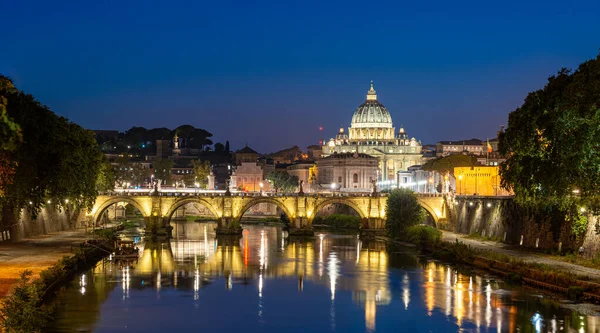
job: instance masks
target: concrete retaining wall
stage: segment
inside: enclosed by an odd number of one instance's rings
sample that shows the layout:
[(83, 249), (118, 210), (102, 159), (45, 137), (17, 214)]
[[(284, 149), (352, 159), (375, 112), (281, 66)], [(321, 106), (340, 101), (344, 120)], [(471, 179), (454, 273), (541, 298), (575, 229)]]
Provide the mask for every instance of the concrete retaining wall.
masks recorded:
[(78, 209), (69, 209), (48, 207), (50, 208), (43, 208), (34, 220), (30, 213), (25, 209), (21, 210), (17, 223), (10, 228), (5, 228), (0, 237), (0, 242), (4, 237), (4, 241), (14, 241), (29, 237), (46, 234), (59, 231), (72, 230), (76, 228), (78, 221), (83, 221), (85, 213)]
[(562, 250), (577, 250), (582, 243), (589, 243), (590, 248), (600, 249), (600, 237), (589, 231), (594, 228), (595, 218), (589, 218), (588, 235), (577, 240), (571, 231), (571, 226), (569, 222), (565, 222), (563, 216), (555, 210), (536, 211), (519, 206), (509, 197), (494, 197), (462, 196), (449, 200), (448, 204), (449, 210), (449, 229), (455, 232), (463, 234), (476, 234), (494, 239), (508, 244), (547, 250), (557, 250), (562, 242)]

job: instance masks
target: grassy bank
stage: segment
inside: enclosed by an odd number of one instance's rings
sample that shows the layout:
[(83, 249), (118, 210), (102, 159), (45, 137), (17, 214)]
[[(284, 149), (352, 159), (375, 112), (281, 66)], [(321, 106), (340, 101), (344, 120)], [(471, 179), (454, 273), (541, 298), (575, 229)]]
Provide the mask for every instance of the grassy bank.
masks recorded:
[(65, 256), (55, 264), (47, 269), (41, 271), (38, 279), (32, 280), (32, 271), (26, 270), (21, 273), (20, 279), (6, 298), (2, 299), (0, 307), (0, 326), (6, 333), (27, 332), (40, 332), (52, 319), (52, 315), (55, 307), (52, 302), (58, 290), (68, 283), (77, 274), (92, 267), (107, 254), (106, 246), (99, 242), (93, 246), (82, 246), (75, 250), (73, 255)]
[(414, 226), (407, 229), (405, 241), (416, 244), (420, 249), (435, 258), (459, 264), (474, 266), (504, 277), (514, 283), (521, 283), (563, 294), (573, 300), (578, 301), (584, 299), (596, 302), (600, 302), (600, 283), (585, 277), (574, 276), (571, 272), (567, 272), (544, 264), (528, 263), (505, 254), (475, 249), (457, 240), (455, 243), (442, 241), (440, 231), (428, 226)]

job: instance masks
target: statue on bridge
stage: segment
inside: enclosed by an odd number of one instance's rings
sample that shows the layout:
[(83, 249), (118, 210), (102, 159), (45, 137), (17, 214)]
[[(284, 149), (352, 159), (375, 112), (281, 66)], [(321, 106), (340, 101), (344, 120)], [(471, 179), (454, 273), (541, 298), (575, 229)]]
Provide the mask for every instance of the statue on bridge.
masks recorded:
[(303, 189), (303, 180), (299, 180), (299, 190), (298, 194), (301, 195), (303, 195), (304, 194)]
[(226, 183), (225, 190), (226, 188), (225, 195), (231, 195), (230, 188), (230, 180), (228, 180), (230, 179), (226, 180)]
[(376, 195), (378, 192), (377, 185), (377, 181), (378, 180), (374, 179), (372, 181), (371, 179), (372, 187), (372, 195)]

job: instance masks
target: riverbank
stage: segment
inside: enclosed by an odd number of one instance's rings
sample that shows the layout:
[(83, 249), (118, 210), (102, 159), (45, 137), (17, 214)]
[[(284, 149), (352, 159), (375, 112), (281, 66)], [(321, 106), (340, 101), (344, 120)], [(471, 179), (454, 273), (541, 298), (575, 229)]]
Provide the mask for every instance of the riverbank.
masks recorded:
[(583, 300), (596, 303), (600, 303), (600, 270), (576, 265), (542, 256), (497, 242), (471, 239), (467, 236), (445, 231), (441, 232), (433, 230), (421, 234), (427, 237), (421, 239), (419, 246), (432, 257), (486, 270), (494, 274), (501, 276), (514, 283), (520, 283), (562, 294), (575, 302)]
[(470, 236), (447, 231), (442, 231), (442, 236), (441, 240), (446, 242), (453, 243), (457, 240), (477, 250), (493, 252), (509, 256), (529, 264), (541, 264), (560, 271), (575, 275), (582, 278), (600, 281), (600, 270), (566, 262), (561, 260), (555, 259), (541, 253), (532, 252), (525, 249), (515, 249), (515, 247), (503, 243), (490, 240), (483, 240), (468, 238)]
[(56, 232), (51, 234), (24, 239), (20, 241), (12, 243), (0, 243), (0, 298), (5, 297), (8, 293), (13, 285), (18, 281), (21, 274), (24, 270), (28, 270), (32, 271), (32, 279), (38, 278), (40, 272), (56, 264), (63, 256), (73, 254), (73, 249), (86, 240), (85, 230), (80, 230)]

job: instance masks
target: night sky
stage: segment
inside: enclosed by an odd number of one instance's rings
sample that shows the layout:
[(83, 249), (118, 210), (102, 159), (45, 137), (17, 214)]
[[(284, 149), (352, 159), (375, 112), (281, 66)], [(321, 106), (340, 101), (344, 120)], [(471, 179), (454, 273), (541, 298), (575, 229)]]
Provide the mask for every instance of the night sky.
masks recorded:
[(364, 101), (370, 80), (374, 80), (379, 99), (390, 111), (397, 130), (403, 124), (408, 134), (427, 144), (443, 140), (495, 137), (498, 127), (507, 123), (507, 114), (520, 105), (528, 92), (543, 87), (547, 78), (562, 67), (576, 68), (579, 63), (597, 56), (600, 46), (600, 1), (413, 1), (408, 2), (344, 1), (329, 2), (315, 1), (189, 1), (0, 1), (2, 31), (0, 42), (0, 72), (11, 77), (20, 89), (32, 94), (58, 114), (63, 115), (87, 128), (124, 130), (134, 126), (173, 128), (186, 123), (213, 132), (215, 142), (229, 140), (233, 149), (249, 145), (260, 152), (270, 152), (296, 145), (303, 147), (318, 142), (320, 125), (325, 139), (334, 136), (340, 126), (349, 127), (354, 109)]

